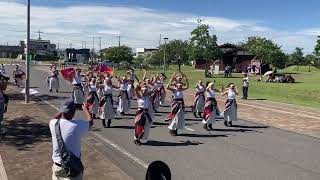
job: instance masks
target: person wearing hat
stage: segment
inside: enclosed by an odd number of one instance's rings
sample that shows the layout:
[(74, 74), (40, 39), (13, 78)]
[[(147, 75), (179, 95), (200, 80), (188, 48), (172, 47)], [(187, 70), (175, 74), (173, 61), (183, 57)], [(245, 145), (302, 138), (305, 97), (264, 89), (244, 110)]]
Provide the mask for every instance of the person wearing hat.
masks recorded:
[(249, 82), (249, 78), (247, 73), (243, 73), (244, 77), (243, 78), (243, 90), (242, 88), (243, 92), (243, 96), (242, 99), (247, 99), (248, 98), (248, 94)]
[(81, 155), (81, 139), (89, 132), (89, 128), (93, 125), (93, 120), (85, 104), (83, 104), (83, 110), (85, 114), (86, 120), (81, 120), (73, 119), (76, 111), (76, 105), (73, 100), (74, 99), (69, 99), (62, 103), (60, 110), (49, 122), (49, 126), (52, 137), (53, 154), (52, 157), (53, 162), (52, 171), (52, 180), (58, 180), (62, 179), (66, 180), (70, 179), (71, 180), (75, 180), (82, 179), (83, 173), (78, 174), (73, 177), (68, 177), (62, 167), (61, 148), (60, 150), (57, 138), (56, 125), (60, 126), (60, 130), (63, 143), (66, 150), (67, 151), (75, 156), (80, 159)]
[(83, 81), (81, 73), (81, 69), (76, 69), (76, 75), (73, 77), (72, 82), (74, 88), (73, 89), (72, 98), (73, 98), (76, 105), (77, 105), (77, 109), (81, 109), (82, 104), (85, 102), (85, 96), (83, 88)]

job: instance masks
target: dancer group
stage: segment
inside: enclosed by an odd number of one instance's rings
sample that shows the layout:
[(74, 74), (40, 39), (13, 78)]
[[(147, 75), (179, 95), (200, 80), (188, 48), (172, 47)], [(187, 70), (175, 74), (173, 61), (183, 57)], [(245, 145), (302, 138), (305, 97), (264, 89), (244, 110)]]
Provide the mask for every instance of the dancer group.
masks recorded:
[[(112, 71), (102, 71), (90, 68), (86, 73), (82, 73), (82, 69), (75, 69), (73, 73), (68, 72), (68, 77), (64, 76), (65, 78), (73, 88), (72, 97), (79, 110), (81, 109), (83, 104), (86, 104), (92, 116), (101, 119), (103, 127), (107, 128), (111, 127), (112, 120), (118, 115), (123, 116), (127, 114), (131, 108), (132, 102), (136, 100), (138, 105), (134, 120), (134, 130), (133, 139), (135, 144), (139, 146), (148, 140), (150, 130), (155, 118), (155, 113), (159, 113), (159, 108), (165, 104), (167, 91), (171, 91), (171, 110), (164, 122), (169, 122), (168, 128), (171, 135), (175, 136), (179, 135), (178, 130), (185, 129), (185, 91), (189, 89), (189, 82), (187, 76), (180, 71), (173, 74), (166, 85), (164, 83), (167, 78), (163, 73), (157, 74), (144, 72), (143, 78), (139, 80), (136, 75), (134, 69), (129, 69), (126, 76), (114, 76)], [(223, 116), (225, 126), (233, 126), (232, 122), (237, 120), (237, 108), (236, 97), (238, 90), (234, 83), (230, 83), (226, 89), (222, 88), (219, 90), (215, 88), (215, 82), (208, 82), (204, 85), (202, 81), (198, 80), (195, 87), (196, 91), (192, 108), (193, 114), (196, 118), (202, 118), (203, 128), (208, 131), (213, 130), (216, 119)], [(59, 85), (59, 80), (57, 71), (54, 66), (49, 82), (50, 93), (54, 88), (58, 93)], [(221, 114), (216, 98), (217, 93), (227, 96), (224, 109)], [(119, 95), (114, 99), (114, 93), (116, 89)]]

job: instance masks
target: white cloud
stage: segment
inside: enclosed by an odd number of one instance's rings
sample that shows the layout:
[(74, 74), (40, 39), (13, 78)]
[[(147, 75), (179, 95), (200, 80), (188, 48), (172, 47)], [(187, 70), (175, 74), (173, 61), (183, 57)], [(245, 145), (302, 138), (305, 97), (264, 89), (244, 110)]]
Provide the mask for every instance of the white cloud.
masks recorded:
[[(255, 35), (260, 36), (265, 36), (272, 39), (281, 44), (286, 51), (290, 51), (295, 45), (304, 47), (306, 51), (311, 51), (313, 44), (310, 42), (315, 41), (310, 35), (320, 34), (320, 28), (316, 28), (303, 30), (297, 33), (283, 33), (264, 26), (262, 22), (251, 20), (239, 20), (220, 17), (207, 17), (184, 13), (166, 12), (150, 9), (138, 7), (97, 6), (93, 5), (89, 6), (77, 5), (78, 6), (56, 7), (32, 6), (31, 11), (31, 25), (33, 38), (37, 37), (36, 31), (40, 30), (44, 32), (43, 38), (50, 39), (54, 42), (58, 43), (63, 47), (69, 46), (69, 42), (75, 47), (81, 47), (83, 41), (87, 41), (87, 47), (92, 47), (92, 36), (102, 37), (102, 45), (103, 47), (117, 44), (117, 35), (121, 35), (122, 44), (123, 43), (133, 47), (154, 47), (158, 45), (159, 41), (159, 35), (173, 39), (189, 39), (190, 33), (197, 25), (197, 19), (202, 19), (202, 23), (206, 23), (210, 26), (212, 31), (217, 34), (219, 43), (231, 42), (235, 43), (245, 40), (246, 37)], [(12, 2), (2, 1), (0, 4), (0, 33), (2, 41), (8, 41), (12, 44), (15, 44), (25, 36), (25, 32), (14, 32), (14, 30), (22, 31), (26, 29), (26, 5), (11, 1)]]

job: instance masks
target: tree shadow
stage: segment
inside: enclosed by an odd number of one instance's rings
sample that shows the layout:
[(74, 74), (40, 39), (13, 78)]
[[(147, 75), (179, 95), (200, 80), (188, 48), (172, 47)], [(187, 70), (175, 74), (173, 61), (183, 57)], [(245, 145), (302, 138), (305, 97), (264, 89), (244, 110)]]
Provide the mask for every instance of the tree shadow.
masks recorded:
[(149, 141), (143, 144), (143, 145), (150, 146), (163, 146), (161, 147), (166, 146), (185, 146), (196, 145), (200, 145), (204, 143), (198, 142), (192, 142), (188, 140), (187, 141), (178, 143), (179, 142), (172, 142), (156, 141)]
[(218, 134), (220, 135), (216, 134), (180, 134), (177, 136), (188, 137), (194, 137), (205, 138), (220, 137), (228, 137), (228, 134)]
[(24, 116), (24, 117), (17, 118), (6, 122), (4, 125), (7, 131), (5, 135), (0, 136), (1, 142), (7, 145), (16, 147), (19, 150), (27, 150), (34, 147), (31, 145), (41, 142), (50, 142), (51, 140), (51, 135), (49, 127), (47, 123), (40, 123), (34, 122), (31, 120), (32, 118), (28, 116)]

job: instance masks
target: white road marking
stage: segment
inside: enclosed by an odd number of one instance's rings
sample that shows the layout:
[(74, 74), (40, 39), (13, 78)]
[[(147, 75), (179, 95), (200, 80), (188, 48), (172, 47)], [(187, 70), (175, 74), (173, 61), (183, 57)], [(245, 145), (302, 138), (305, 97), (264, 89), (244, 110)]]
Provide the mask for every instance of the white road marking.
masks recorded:
[[(282, 113), (287, 114), (289, 114), (297, 116), (309, 118), (316, 119), (320, 120), (320, 117), (313, 116), (304, 114), (301, 114), (293, 112), (285, 111), (274, 109), (269, 108), (265, 107), (260, 107), (255, 105), (251, 105), (237, 102), (237, 104), (250, 107), (261, 109), (273, 111)], [(187, 93), (184, 94), (191, 95), (193, 94)], [(217, 100), (223, 101), (222, 100), (217, 98)], [(290, 109), (291, 111), (295, 111), (296, 110)]]
[(0, 154), (0, 180), (8, 180), (8, 179), (4, 166), (1, 156)]
[[(104, 137), (97, 133), (91, 131), (90, 133), (94, 134), (96, 136), (101, 139), (106, 143), (113, 147), (115, 149), (120, 152), (124, 155), (132, 160), (143, 167), (143, 168), (147, 169), (148, 168), (148, 164), (136, 157), (132, 154), (127, 151), (123, 148), (116, 144)], [(47, 101), (40, 98), (43, 102), (56, 110), (59, 110), (59, 108)]]
[(185, 129), (193, 132), (196, 131), (194, 129), (187, 127), (185, 127)]

